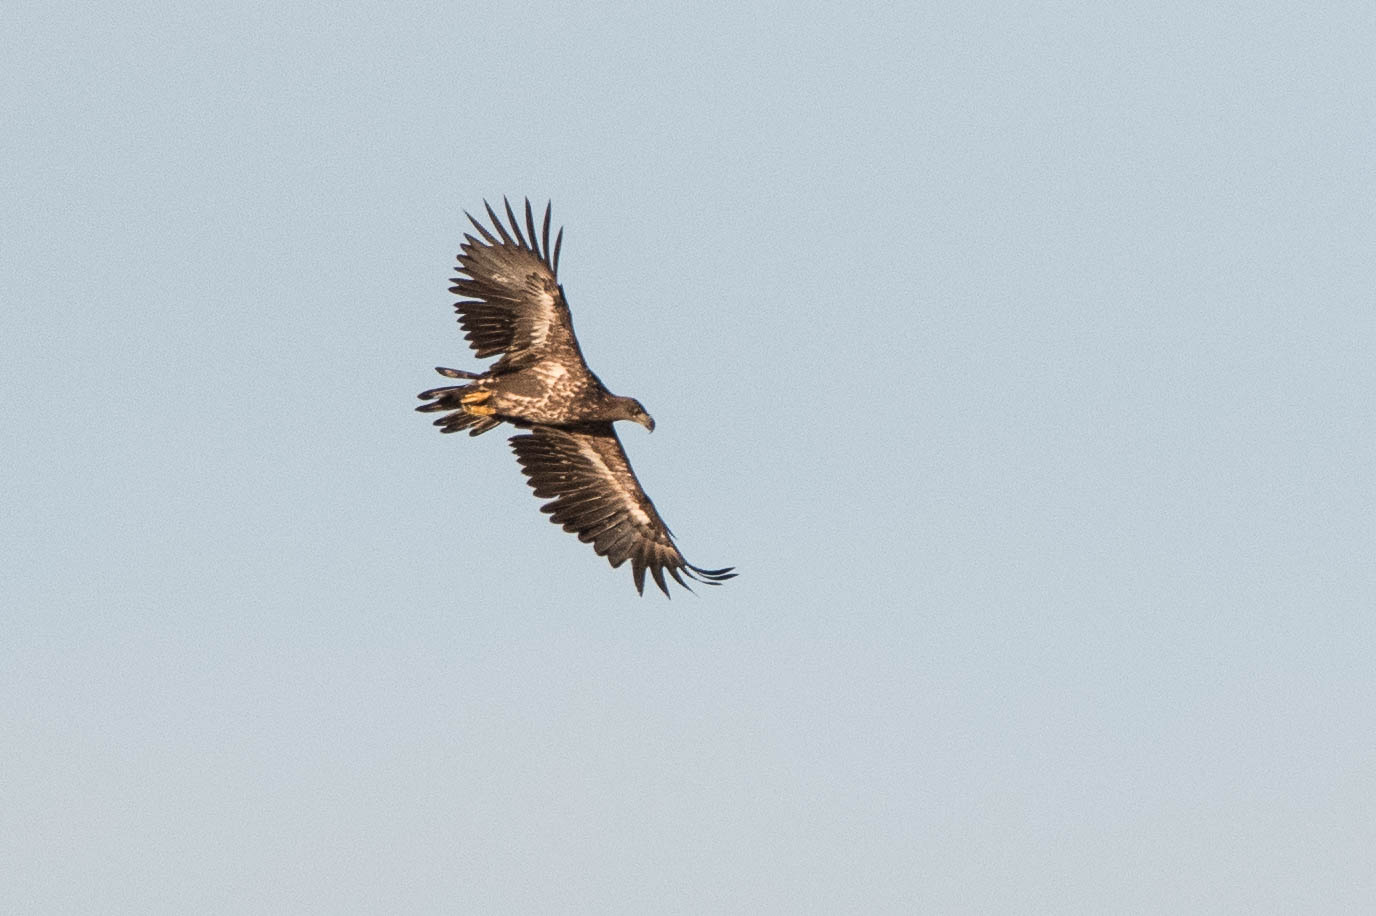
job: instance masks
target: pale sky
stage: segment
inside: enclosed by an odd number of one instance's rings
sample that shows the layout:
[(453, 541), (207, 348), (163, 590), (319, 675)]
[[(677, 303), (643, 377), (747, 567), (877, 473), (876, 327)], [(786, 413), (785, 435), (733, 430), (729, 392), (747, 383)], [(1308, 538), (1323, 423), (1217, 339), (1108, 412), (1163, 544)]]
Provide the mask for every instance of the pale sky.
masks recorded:
[[(0, 404), (7, 433), (0, 503), (0, 911), (20, 913), (1347, 913), (1376, 911), (1376, 64), (1372, 4), (952, 3), (857, 8), (852, 4), (16, 4), (0, 13)], [(659, 428), (621, 430), (633, 466), (694, 564), (739, 567), (739, 579), (665, 602), (545, 520), (501, 435), (440, 436), (414, 408), (436, 365), (480, 368), (460, 338), (447, 290), (467, 211), (505, 195), (552, 203), (565, 235), (560, 269), (585, 355), (612, 390), (642, 400)]]

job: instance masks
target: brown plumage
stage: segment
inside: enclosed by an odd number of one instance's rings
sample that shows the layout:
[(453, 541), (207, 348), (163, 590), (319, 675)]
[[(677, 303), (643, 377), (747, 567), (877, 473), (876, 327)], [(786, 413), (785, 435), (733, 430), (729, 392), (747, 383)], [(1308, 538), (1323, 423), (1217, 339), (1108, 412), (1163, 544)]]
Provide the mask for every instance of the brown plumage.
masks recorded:
[(463, 297), (455, 306), (464, 335), (480, 358), (501, 355), (483, 374), (438, 367), (446, 377), (469, 380), (469, 384), (431, 389), (418, 396), (428, 402), (416, 410), (447, 413), (434, 422), (444, 433), (465, 430), (474, 437), (505, 422), (530, 431), (509, 440), (536, 496), (552, 500), (541, 507), (553, 521), (593, 546), (615, 568), (630, 560), (636, 590), (642, 594), (647, 570), (663, 593), (669, 594), (664, 572), (686, 588), (683, 576), (714, 586), (736, 574), (729, 568), (707, 570), (689, 564), (675, 545), (671, 533), (638, 482), (613, 427), (614, 420), (631, 420), (653, 431), (654, 421), (636, 399), (611, 394), (586, 364), (573, 331), (568, 305), (557, 275), (563, 230), (550, 248), (550, 209), (547, 205), (539, 234), (528, 199), (525, 205), (525, 235), (511, 205), (505, 202), (507, 224), (486, 204), (491, 228), (468, 216), (481, 239), (467, 233), (458, 258), (459, 274), (450, 290)]

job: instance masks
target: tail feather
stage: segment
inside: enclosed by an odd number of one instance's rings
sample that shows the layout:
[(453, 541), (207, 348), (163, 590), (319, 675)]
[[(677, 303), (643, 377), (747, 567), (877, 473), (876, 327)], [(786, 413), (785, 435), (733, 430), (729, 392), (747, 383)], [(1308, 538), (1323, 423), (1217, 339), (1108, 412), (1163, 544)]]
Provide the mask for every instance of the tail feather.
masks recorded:
[(439, 426), (442, 433), (453, 433), (466, 430), (470, 436), (479, 435), (499, 426), (503, 422), (493, 417), (487, 416), (481, 417), (462, 412), (457, 412), (435, 420), (434, 425)]
[(418, 395), (418, 399), (435, 401), (435, 403), (422, 405), (415, 410), (422, 412), (430, 412), (448, 409), (452, 409), (440, 400), (449, 392), (461, 392), (468, 386), (450, 386), (427, 390)]
[(444, 367), (436, 367), (436, 371), (440, 374), (452, 378), (477, 379), (482, 377), (481, 374)]
[(444, 433), (452, 433), (467, 430), (470, 435), (475, 436), (499, 426), (502, 421), (494, 416), (482, 416), (473, 414), (464, 409), (463, 397), (479, 389), (478, 385), (465, 385), (463, 386), (449, 386), (427, 390), (418, 395), (419, 399), (431, 401), (414, 408), (419, 412), (447, 412), (445, 416), (437, 418), (434, 423)]

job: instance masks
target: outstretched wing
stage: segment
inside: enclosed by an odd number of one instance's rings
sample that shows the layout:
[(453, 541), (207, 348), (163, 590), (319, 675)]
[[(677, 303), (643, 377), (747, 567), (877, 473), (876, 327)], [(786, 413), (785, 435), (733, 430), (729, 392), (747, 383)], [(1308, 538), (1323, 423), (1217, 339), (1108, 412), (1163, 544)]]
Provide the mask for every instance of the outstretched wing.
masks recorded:
[(526, 237), (510, 204), (503, 199), (509, 224), (504, 224), (491, 205), (484, 203), (493, 227), (487, 228), (470, 214), (466, 214), (481, 238), (466, 233), (458, 259), (458, 274), (450, 291), (464, 297), (454, 305), (466, 338), (481, 359), (503, 353), (493, 371), (522, 366), (552, 352), (563, 353), (586, 370), (573, 330), (569, 310), (556, 276), (563, 229), (557, 235), (551, 252), (549, 237), (551, 210), (547, 204), (541, 233), (537, 233), (530, 202), (525, 202)]
[(639, 484), (611, 423), (572, 429), (541, 426), (509, 440), (526, 477), (537, 497), (553, 499), (541, 507), (554, 522), (592, 546), (616, 568), (630, 559), (637, 592), (642, 593), (647, 568), (660, 590), (669, 595), (664, 573), (691, 590), (681, 573), (696, 581), (715, 585), (736, 575), (731, 568), (704, 570), (688, 563), (673, 542), (672, 535)]

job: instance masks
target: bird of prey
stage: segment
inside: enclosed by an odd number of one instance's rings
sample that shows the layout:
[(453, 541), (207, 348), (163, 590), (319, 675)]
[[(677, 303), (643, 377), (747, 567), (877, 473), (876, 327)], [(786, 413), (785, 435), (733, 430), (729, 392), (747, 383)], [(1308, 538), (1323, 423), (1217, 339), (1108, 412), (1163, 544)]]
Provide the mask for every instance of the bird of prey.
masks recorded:
[(539, 234), (528, 198), (525, 203), (525, 234), (509, 202), (504, 199), (507, 223), (485, 202), (490, 228), (466, 213), (479, 237), (466, 233), (451, 291), (461, 297), (455, 305), (460, 326), (478, 358), (501, 357), (482, 374), (437, 366), (439, 374), (469, 383), (422, 391), (421, 412), (447, 412), (434, 422), (445, 434), (465, 430), (473, 437), (506, 423), (527, 431), (508, 440), (536, 497), (551, 499), (541, 507), (551, 520), (589, 544), (615, 568), (630, 560), (636, 591), (643, 595), (646, 571), (667, 597), (666, 573), (691, 591), (684, 577), (713, 586), (736, 575), (731, 568), (704, 569), (686, 562), (668, 528), (638, 482), (612, 423), (627, 419), (653, 431), (655, 423), (637, 399), (611, 394), (586, 364), (573, 331), (568, 303), (557, 277), (563, 229), (550, 247), (550, 205), (546, 206)]

